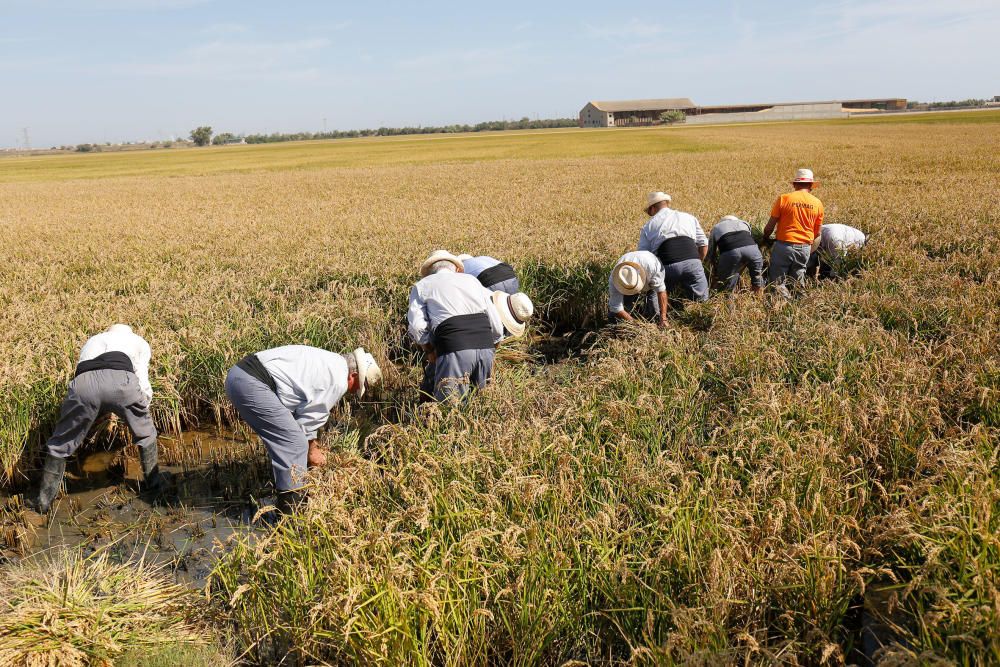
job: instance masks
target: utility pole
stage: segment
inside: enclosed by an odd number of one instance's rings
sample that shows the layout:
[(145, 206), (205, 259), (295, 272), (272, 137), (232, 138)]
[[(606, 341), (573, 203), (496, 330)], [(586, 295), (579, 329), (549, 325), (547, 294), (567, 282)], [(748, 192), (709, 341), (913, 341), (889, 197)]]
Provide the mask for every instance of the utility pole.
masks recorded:
[(327, 133), (327, 119), (325, 116), (323, 119), (323, 130), (324, 134)]
[(25, 151), (30, 151), (31, 149), (30, 139), (29, 132), (29, 128), (25, 126), (22, 130), (22, 139)]

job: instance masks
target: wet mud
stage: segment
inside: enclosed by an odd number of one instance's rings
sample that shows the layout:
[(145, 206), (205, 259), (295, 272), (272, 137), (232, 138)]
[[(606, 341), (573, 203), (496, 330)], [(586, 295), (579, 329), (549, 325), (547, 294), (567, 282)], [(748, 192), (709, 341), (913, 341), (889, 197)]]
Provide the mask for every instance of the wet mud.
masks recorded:
[(62, 492), (45, 518), (26, 509), (24, 501), (31, 488), (15, 495), (0, 490), (0, 565), (11, 564), (48, 550), (63, 547), (80, 547), (86, 554), (103, 548), (123, 557), (143, 555), (148, 562), (163, 563), (179, 582), (197, 587), (205, 583), (218, 554), (232, 535), (260, 530), (251, 523), (258, 509), (269, 502), (271, 472), (262, 447), (257, 439), (228, 431), (191, 431), (176, 437), (159, 437), (160, 468), (168, 481), (165, 493), (153, 499), (144, 486), (136, 447), (85, 445), (68, 463)]

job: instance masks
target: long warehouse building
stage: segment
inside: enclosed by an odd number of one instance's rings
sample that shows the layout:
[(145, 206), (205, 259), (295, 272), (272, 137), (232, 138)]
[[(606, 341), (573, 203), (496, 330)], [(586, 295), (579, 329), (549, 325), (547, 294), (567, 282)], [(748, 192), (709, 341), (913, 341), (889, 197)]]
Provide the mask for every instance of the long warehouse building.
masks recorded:
[(579, 127), (621, 127), (657, 125), (661, 123), (661, 115), (667, 112), (678, 111), (683, 113), (687, 124), (699, 124), (837, 118), (844, 117), (852, 113), (871, 113), (906, 110), (906, 98), (892, 98), (779, 103), (708, 106), (698, 106), (688, 98), (655, 99), (589, 102), (579, 112)]

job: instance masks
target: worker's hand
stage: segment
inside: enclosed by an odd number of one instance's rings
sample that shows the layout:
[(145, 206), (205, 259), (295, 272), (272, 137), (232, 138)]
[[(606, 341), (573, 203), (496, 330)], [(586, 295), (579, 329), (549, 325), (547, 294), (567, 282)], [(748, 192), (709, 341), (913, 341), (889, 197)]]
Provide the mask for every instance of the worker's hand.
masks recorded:
[(309, 448), (307, 462), (309, 468), (324, 467), (327, 462), (327, 457), (326, 452), (319, 447), (319, 440), (313, 440), (309, 442)]
[(662, 328), (667, 328), (668, 326), (668, 320), (665, 318), (661, 318), (659, 321), (659, 327)]

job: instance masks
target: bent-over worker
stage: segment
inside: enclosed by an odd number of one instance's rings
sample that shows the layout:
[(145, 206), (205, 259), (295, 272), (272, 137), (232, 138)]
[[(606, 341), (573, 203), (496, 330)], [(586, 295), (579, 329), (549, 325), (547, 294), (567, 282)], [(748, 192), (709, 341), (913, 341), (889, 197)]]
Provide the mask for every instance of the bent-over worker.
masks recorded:
[(751, 280), (751, 287), (754, 292), (760, 292), (763, 288), (763, 258), (759, 248), (753, 237), (749, 223), (733, 215), (726, 215), (711, 230), (709, 235), (708, 256), (710, 264), (714, 266), (714, 282), (726, 290), (733, 291), (737, 286), (744, 267), (748, 270)]
[(664, 266), (665, 284), (667, 289), (682, 288), (690, 299), (701, 302), (708, 300), (708, 283), (702, 263), (707, 254), (708, 240), (698, 220), (693, 215), (670, 208), (671, 196), (662, 192), (653, 192), (648, 195), (645, 211), (651, 217), (642, 229), (637, 250), (653, 252)]
[(764, 243), (768, 240), (772, 232), (776, 230), (775, 236), (776, 240), (772, 248), (768, 273), (768, 283), (774, 283), (784, 295), (788, 296), (787, 283), (793, 281), (800, 285), (804, 284), (806, 268), (814, 239), (819, 235), (824, 216), (823, 203), (811, 193), (816, 184), (813, 171), (799, 168), (792, 183), (794, 191), (782, 195), (775, 201), (763, 233)]
[(484, 388), (491, 378), (496, 345), (504, 336), (504, 327), (490, 294), (476, 278), (463, 273), (463, 261), (445, 250), (438, 250), (431, 254), (421, 265), (421, 278), (410, 291), (408, 314), (408, 334), (427, 354), (428, 363), (434, 363), (433, 395), (436, 400), (464, 399), (470, 391), (470, 383), (477, 388)]
[(826, 223), (821, 226), (819, 238), (814, 241), (814, 247), (809, 259), (806, 272), (808, 276), (823, 279), (832, 278), (839, 275), (844, 258), (850, 250), (863, 248), (867, 241), (866, 235), (858, 229), (848, 225), (837, 223)]
[(150, 345), (127, 325), (115, 324), (106, 331), (89, 338), (81, 350), (78, 363), (60, 412), (60, 417), (53, 433), (46, 443), (47, 454), (39, 491), (32, 504), (39, 513), (47, 513), (62, 483), (67, 459), (80, 447), (97, 418), (110, 412), (121, 418), (132, 432), (134, 444), (138, 447), (144, 480), (151, 491), (159, 491), (163, 484), (158, 465), (157, 434), (149, 409), (153, 393), (149, 379)]
[(240, 416), (261, 437), (271, 463), (277, 494), (276, 507), (280, 513), (287, 513), (303, 499), (303, 478), (308, 468), (325, 465), (325, 455), (318, 447), (318, 432), (329, 420), (330, 412), (348, 392), (363, 397), (367, 388), (378, 384), (382, 377), (381, 371), (371, 354), (360, 348), (344, 355), (305, 345), (287, 345), (249, 355), (228, 371), (224, 389)]
[(609, 277), (608, 317), (611, 322), (640, 318), (652, 322), (657, 320), (660, 326), (666, 326), (667, 322), (668, 301), (664, 279), (665, 274), (663, 265), (653, 253), (646, 251), (634, 251), (626, 253), (618, 260)]
[[(527, 295), (520, 292), (512, 294), (497, 290), (492, 293), (491, 300), (503, 326), (504, 332), (501, 343), (509, 339), (522, 337), (526, 331), (526, 325), (533, 315), (533, 304)], [(436, 359), (429, 354), (424, 365), (424, 375), (420, 387), (420, 396), (422, 401), (434, 399), (436, 368)]]
[(463, 262), (463, 272), (477, 278), (484, 287), (491, 291), (500, 291), (513, 294), (520, 292), (520, 283), (512, 266), (495, 258), (488, 256), (472, 256), (465, 253), (457, 256)]

